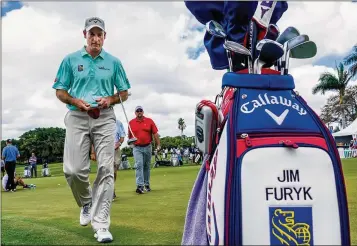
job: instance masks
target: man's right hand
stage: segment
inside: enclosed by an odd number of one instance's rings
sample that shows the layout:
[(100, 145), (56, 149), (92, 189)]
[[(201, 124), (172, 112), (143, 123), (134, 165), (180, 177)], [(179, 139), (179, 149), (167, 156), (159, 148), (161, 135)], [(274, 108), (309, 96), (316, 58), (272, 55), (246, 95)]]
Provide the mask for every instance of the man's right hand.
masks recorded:
[(66, 90), (61, 89), (57, 89), (56, 91), (56, 95), (58, 99), (64, 103), (73, 105), (74, 106), (78, 108), (78, 110), (83, 111), (87, 111), (91, 109), (90, 104), (89, 104), (83, 100), (75, 98), (74, 98), (71, 96), (69, 94)]
[(82, 111), (87, 111), (91, 109), (90, 104), (89, 104), (83, 100), (81, 99), (72, 99), (72, 103), (71, 104), (76, 107), (81, 111), (84, 112)]

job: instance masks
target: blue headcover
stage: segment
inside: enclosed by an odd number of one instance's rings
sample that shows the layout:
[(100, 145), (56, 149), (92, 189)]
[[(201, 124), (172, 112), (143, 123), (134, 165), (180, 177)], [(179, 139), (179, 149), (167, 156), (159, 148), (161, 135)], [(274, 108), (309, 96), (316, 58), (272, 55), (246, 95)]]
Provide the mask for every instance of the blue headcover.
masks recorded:
[[(242, 44), (250, 21), (254, 14), (258, 4), (258, 1), (185, 1), (186, 6), (199, 22), (205, 25), (209, 21), (213, 20), (221, 24), (227, 35), (227, 39), (238, 43)], [(204, 38), (204, 43), (210, 58), (211, 64), (213, 69), (220, 70), (227, 69), (229, 66), (226, 52), (223, 46), (224, 42), (224, 39), (215, 37), (206, 32)], [(286, 1), (278, 1), (275, 8), (270, 22), (275, 25), (288, 8), (288, 5)]]

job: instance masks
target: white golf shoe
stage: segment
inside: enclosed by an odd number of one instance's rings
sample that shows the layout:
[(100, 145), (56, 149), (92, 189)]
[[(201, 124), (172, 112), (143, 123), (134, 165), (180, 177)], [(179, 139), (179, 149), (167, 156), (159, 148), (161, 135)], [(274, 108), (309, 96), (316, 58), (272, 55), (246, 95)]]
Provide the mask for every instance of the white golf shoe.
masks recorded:
[(113, 240), (112, 234), (109, 231), (109, 230), (102, 228), (104, 229), (100, 229), (95, 232), (94, 236), (97, 240), (98, 242), (103, 243), (114, 241)]
[(85, 226), (87, 226), (91, 221), (91, 204), (86, 204), (88, 205), (84, 205), (81, 210), (80, 215), (80, 225)]

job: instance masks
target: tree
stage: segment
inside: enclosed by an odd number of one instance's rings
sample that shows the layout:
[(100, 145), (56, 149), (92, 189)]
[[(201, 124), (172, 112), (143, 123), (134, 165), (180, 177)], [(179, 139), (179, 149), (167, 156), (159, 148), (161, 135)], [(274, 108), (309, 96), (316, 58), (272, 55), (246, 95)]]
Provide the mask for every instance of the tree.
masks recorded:
[(319, 83), (312, 89), (312, 93), (316, 95), (320, 91), (324, 96), (325, 92), (332, 91), (337, 91), (339, 96), (339, 104), (341, 111), (342, 125), (342, 129), (345, 128), (346, 124), (346, 120), (344, 112), (344, 101), (345, 91), (348, 84), (352, 77), (345, 69), (343, 64), (339, 62), (339, 65), (336, 65), (337, 77), (336, 75), (329, 72), (325, 72), (319, 76)]
[(352, 50), (352, 51), (344, 60), (344, 65), (349, 66), (348, 70), (352, 77), (356, 75), (357, 75), (357, 45), (355, 45)]
[(178, 121), (178, 128), (181, 132), (181, 138), (183, 135), (183, 131), (186, 127), (186, 126), (185, 122), (183, 118), (179, 118)]
[(343, 108), (339, 105), (339, 95), (332, 95), (327, 99), (327, 103), (322, 107), (320, 117), (323, 122), (329, 126), (332, 123), (340, 123), (342, 109), (346, 119), (346, 123), (349, 124), (353, 122), (357, 117), (357, 85), (352, 86), (348, 86), (345, 91), (344, 102)]

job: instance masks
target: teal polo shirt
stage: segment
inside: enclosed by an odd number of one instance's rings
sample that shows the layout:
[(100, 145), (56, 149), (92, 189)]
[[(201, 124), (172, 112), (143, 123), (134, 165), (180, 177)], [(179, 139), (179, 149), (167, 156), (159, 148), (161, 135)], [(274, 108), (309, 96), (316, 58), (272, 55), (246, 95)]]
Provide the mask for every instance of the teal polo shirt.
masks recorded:
[[(97, 106), (95, 99), (99, 97), (105, 97), (114, 95), (118, 91), (128, 90), (131, 87), (122, 65), (119, 59), (102, 50), (100, 54), (94, 59), (89, 55), (84, 46), (82, 49), (66, 56), (62, 61), (58, 70), (55, 81), (52, 87), (54, 89), (61, 89), (65, 90), (74, 98), (82, 99), (88, 103), (93, 107)], [(76, 110), (77, 108), (71, 104), (66, 106), (71, 110)]]

